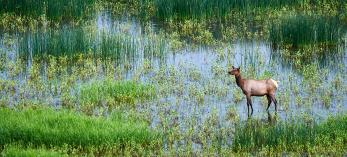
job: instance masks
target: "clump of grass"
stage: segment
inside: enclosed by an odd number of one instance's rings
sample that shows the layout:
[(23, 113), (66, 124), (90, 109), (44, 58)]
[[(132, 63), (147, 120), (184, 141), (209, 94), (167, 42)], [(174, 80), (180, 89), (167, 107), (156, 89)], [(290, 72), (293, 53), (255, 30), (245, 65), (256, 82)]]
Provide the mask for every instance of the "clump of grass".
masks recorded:
[(299, 48), (310, 44), (314, 44), (322, 46), (326, 46), (335, 45), (341, 42), (344, 32), (342, 26), (343, 26), (337, 17), (328, 17), (300, 15), (293, 15), (295, 16), (290, 16), (283, 19), (279, 22), (275, 22), (270, 29), (270, 40), (273, 44), (281, 46), (282, 45), (288, 47), (295, 48)]
[(82, 114), (78, 114), (68, 111), (57, 111), (50, 109), (40, 109), (28, 109), (21, 111), (17, 111), (9, 109), (0, 109), (0, 145), (16, 143), (30, 144), (34, 146), (61, 146), (68, 145), (72, 147), (80, 147), (84, 148), (88, 147), (101, 148), (107, 146), (139, 144), (143, 146), (146, 146), (153, 142), (161, 139), (156, 132), (151, 131), (145, 122), (137, 121), (129, 119), (120, 118), (116, 115), (111, 115), (111, 118), (95, 117), (90, 117)]
[(19, 53), (21, 57), (27, 58), (31, 56), (35, 57), (50, 56), (48, 55), (59, 56), (67, 56), (71, 57), (75, 56), (79, 54), (91, 54), (95, 56), (95, 57), (110, 58), (110, 57), (118, 61), (123, 60), (123, 61), (130, 58), (134, 58), (134, 55), (140, 45), (136, 42), (134, 38), (128, 35), (119, 33), (120, 34), (112, 34), (101, 33), (101, 35), (97, 37), (93, 33), (88, 30), (81, 27), (64, 27), (57, 30), (50, 29), (46, 30), (40, 30), (25, 34), (19, 41)]
[(104, 58), (110, 57), (117, 60), (118, 62), (116, 63), (124, 63), (124, 61), (134, 59), (135, 57), (136, 52), (139, 51), (138, 46), (139, 48), (139, 43), (132, 37), (128, 35), (124, 34), (115, 34), (103, 32), (102, 33), (100, 37), (100, 42), (97, 46), (96, 44), (97, 50), (96, 54), (97, 53), (98, 53)]
[(343, 115), (327, 119), (329, 120), (320, 124), (314, 121), (306, 122), (295, 122), (297, 121), (280, 122), (274, 125), (269, 124), (265, 124), (258, 121), (250, 121), (244, 124), (236, 126), (236, 132), (234, 137), (233, 150), (237, 152), (247, 152), (258, 151), (265, 148), (270, 149), (274, 149), (279, 152), (284, 151), (305, 152), (319, 148), (324, 148), (325, 152), (331, 147), (335, 148), (337, 152), (342, 152), (346, 149), (347, 135), (346, 128), (347, 130), (347, 116)]
[(269, 0), (265, 1), (259, 0), (218, 0), (212, 1), (190, 0), (155, 0), (154, 4), (157, 9), (156, 16), (161, 19), (168, 19), (172, 18), (183, 19), (198, 19), (206, 17), (223, 17), (229, 14), (232, 10), (236, 10), (240, 11), (257, 9), (266, 8), (276, 8), (286, 6), (291, 6), (300, 4), (303, 1), (299, 0), (294, 0), (290, 1), (286, 0)]
[(19, 42), (19, 52), (20, 56), (29, 58), (30, 54), (34, 57), (46, 56), (50, 55), (59, 56), (69, 55), (70, 56), (77, 52), (82, 53), (86, 53), (90, 46), (91, 42), (87, 35), (88, 33), (81, 28), (76, 28), (64, 27), (64, 28), (57, 30), (50, 29), (46, 30), (40, 30), (29, 33), (25, 33), (23, 37)]
[[(133, 36), (123, 32), (117, 32), (103, 31), (99, 33), (93, 32), (87, 27), (67, 27), (67, 26), (56, 30), (54, 29), (48, 29), (46, 30), (42, 29), (26, 33), (18, 40), (18, 53), (23, 58), (37, 58), (51, 55), (54, 56), (67, 56), (70, 58), (74, 58), (81, 54), (93, 55), (94, 58), (111, 59), (115, 60), (118, 65), (127, 61), (133, 61), (137, 57), (153, 58), (154, 57), (164, 57), (167, 51), (168, 45), (163, 35), (149, 34), (145, 36)], [(145, 40), (138, 40), (142, 37)]]
[(155, 91), (154, 87), (150, 85), (146, 85), (131, 81), (117, 81), (109, 79), (98, 81), (93, 81), (89, 83), (82, 85), (81, 89), (80, 100), (82, 106), (103, 106), (101, 105), (114, 106), (120, 105), (122, 104), (133, 105), (137, 102), (147, 100), (153, 98), (155, 95)]
[(85, 16), (88, 11), (93, 5), (95, 2), (95, 0), (76, 0), (72, 1), (68, 0), (62, 0), (58, 1), (52, 0), (41, 0), (37, 1), (27, 0), (0, 0), (1, 8), (0, 13), (14, 13), (18, 15), (25, 16), (40, 17), (38, 16), (46, 15), (49, 19), (62, 21), (63, 20), (70, 20)]

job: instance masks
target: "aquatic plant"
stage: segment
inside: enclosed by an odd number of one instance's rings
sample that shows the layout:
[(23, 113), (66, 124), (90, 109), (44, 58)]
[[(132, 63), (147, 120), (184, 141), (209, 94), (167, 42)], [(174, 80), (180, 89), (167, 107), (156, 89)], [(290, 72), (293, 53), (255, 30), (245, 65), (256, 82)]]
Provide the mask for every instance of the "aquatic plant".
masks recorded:
[[(273, 125), (260, 122), (256, 120), (250, 120), (249, 122), (236, 126), (236, 132), (234, 137), (233, 146), (233, 150), (237, 152), (242, 151), (246, 151), (250, 152), (260, 150), (263, 148), (274, 149), (281, 152), (292, 151), (296, 152), (299, 151), (312, 151), (318, 148), (323, 149), (328, 152), (330, 147), (334, 147), (336, 152), (335, 153), (343, 152), (345, 148), (344, 146), (347, 139), (347, 136), (345, 131), (347, 128), (347, 115), (341, 115), (339, 116), (330, 118), (326, 121), (320, 124), (320, 123), (313, 121), (308, 122), (310, 123), (299, 122), (294, 120), (290, 120), (285, 122), (280, 122)], [(308, 152), (311, 153), (316, 153), (314, 152)]]
[(73, 55), (77, 52), (82, 53), (87, 53), (89, 49), (89, 45), (91, 45), (92, 39), (88, 38), (88, 33), (81, 28), (75, 28), (65, 27), (59, 30), (53, 30), (53, 29), (34, 31), (36, 32), (25, 33), (22, 39), (19, 39), (19, 55), (23, 57), (36, 57), (52, 55), (56, 56)]
[(91, 13), (89, 9), (92, 7), (96, 0), (76, 0), (72, 1), (66, 0), (57, 1), (53, 0), (42, 0), (38, 1), (24, 0), (1, 0), (0, 2), (1, 6), (0, 13), (14, 13), (21, 16), (27, 16), (38, 17), (42, 15), (48, 16), (47, 17), (52, 20), (64, 21), (76, 19), (82, 17), (86, 15), (86, 13)]
[(275, 45), (284, 46), (288, 46), (292, 48), (299, 48), (309, 44), (316, 44), (320, 46), (328, 46), (335, 45), (340, 43), (344, 34), (343, 24), (340, 21), (338, 17), (330, 17), (312, 16), (302, 15), (291, 15), (282, 19), (279, 23), (276, 22), (271, 25), (270, 32), (270, 41)]
[(127, 33), (123, 32), (102, 31), (98, 32), (93, 31), (88, 27), (70, 27), (66, 26), (59, 29), (42, 29), (32, 32), (24, 33), (22, 37), (18, 36), (18, 52), (20, 57), (28, 59), (33, 58), (39, 58), (43, 59), (51, 55), (54, 56), (68, 56), (70, 61), (74, 62), (79, 55), (82, 54), (88, 56), (92, 56), (96, 59), (101, 58), (104, 60), (111, 59), (115, 61), (119, 65), (128, 61), (133, 61), (137, 57), (142, 57), (150, 59), (157, 57), (163, 57), (167, 54), (168, 48), (168, 44), (162, 35), (148, 34), (141, 36), (133, 36)]
[(173, 18), (184, 19), (188, 18), (195, 19), (199, 19), (207, 17), (223, 17), (229, 14), (232, 10), (243, 11), (265, 8), (275, 8), (287, 6), (299, 5), (303, 1), (299, 0), (294, 0), (290, 1), (286, 0), (270, 0), (266, 1), (256, 0), (219, 0), (213, 1), (185, 0), (155, 0), (154, 4), (157, 9), (156, 16), (161, 19), (168, 19)]
[(102, 80), (93, 81), (89, 83), (86, 83), (81, 86), (81, 90), (79, 98), (82, 106), (101, 106), (105, 105), (110, 107), (120, 105), (135, 105), (136, 102), (143, 101), (154, 98), (155, 96), (155, 89), (152, 85), (147, 85), (131, 81), (119, 81), (108, 79)]

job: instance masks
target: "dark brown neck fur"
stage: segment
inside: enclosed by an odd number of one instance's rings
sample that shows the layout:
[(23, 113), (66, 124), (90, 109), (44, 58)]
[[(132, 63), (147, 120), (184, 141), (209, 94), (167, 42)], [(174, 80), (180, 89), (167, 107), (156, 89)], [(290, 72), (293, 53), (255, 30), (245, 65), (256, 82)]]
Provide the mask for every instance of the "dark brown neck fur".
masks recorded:
[(236, 82), (239, 87), (242, 88), (244, 83), (244, 81), (241, 75), (242, 74), (238, 74), (236, 75), (235, 76)]

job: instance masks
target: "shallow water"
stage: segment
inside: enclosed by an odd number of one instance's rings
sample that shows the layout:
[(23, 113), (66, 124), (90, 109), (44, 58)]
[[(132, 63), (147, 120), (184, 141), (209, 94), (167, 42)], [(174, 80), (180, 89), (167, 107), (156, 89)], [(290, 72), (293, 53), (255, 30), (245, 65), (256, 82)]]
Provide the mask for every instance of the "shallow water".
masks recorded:
[[(225, 87), (227, 91), (227, 95), (220, 97), (215, 94), (206, 94), (203, 105), (195, 101), (187, 95), (187, 99), (176, 96), (168, 100), (164, 99), (164, 102), (172, 104), (169, 108), (178, 112), (183, 117), (188, 117), (191, 115), (198, 115), (203, 118), (208, 116), (214, 110), (218, 113), (221, 121), (225, 121), (226, 115), (230, 108), (235, 108), (242, 119), (247, 119), (247, 109), (245, 97), (242, 93), (243, 99), (237, 103), (233, 102), (234, 98), (232, 92), (237, 91), (241, 92), (240, 88), (236, 86), (233, 76), (228, 76), (227, 71), (230, 65), (241, 66), (241, 69), (246, 69), (254, 63), (262, 62), (262, 66), (257, 67), (256, 74), (258, 77), (265, 71), (270, 71), (273, 75), (273, 79), (280, 81), (279, 89), (277, 90), (277, 94), (286, 94), (287, 89), (291, 89), (296, 84), (302, 84), (303, 78), (290, 66), (282, 64), (279, 60), (271, 55), (272, 51), (269, 45), (264, 42), (238, 42), (232, 45), (227, 45), (234, 47), (234, 52), (233, 57), (219, 60), (220, 56), (228, 53), (226, 49), (221, 54), (217, 55), (213, 49), (205, 48), (194, 50), (186, 50), (177, 54), (169, 54), (167, 60), (167, 66), (173, 66), (184, 73), (188, 73), (193, 68), (198, 70), (202, 74), (202, 79), (197, 81), (191, 81), (187, 75), (185, 82), (187, 86), (194, 84), (198, 86), (206, 87), (211, 82), (217, 83), (220, 87)], [(295, 96), (290, 92), (291, 99), (287, 110), (281, 104), (281, 99), (277, 100), (279, 109), (278, 114), (283, 120), (287, 117), (294, 117), (300, 114), (308, 114), (319, 119), (325, 118), (329, 115), (333, 115), (339, 112), (345, 112), (347, 108), (347, 99), (344, 95), (342, 100), (334, 100), (329, 108), (325, 107), (319, 100), (313, 100), (310, 104), (300, 105), (295, 102)], [(267, 101), (260, 101), (266, 98), (257, 97), (252, 97), (254, 112), (253, 117), (267, 117), (266, 109)], [(214, 76), (214, 67), (218, 65), (222, 73), (218, 76)], [(300, 91), (300, 95), (304, 95), (307, 100), (313, 93), (308, 93), (304, 91)], [(325, 81), (332, 81), (334, 74), (330, 73), (330, 77)], [(272, 103), (270, 110), (270, 114), (274, 114), (274, 107)], [(336, 73), (340, 70), (345, 71), (345, 69), (334, 69), (330, 70)], [(289, 76), (294, 76), (294, 79), (290, 81), (288, 79)], [(260, 57), (258, 58), (251, 58), (252, 55)], [(231, 77), (231, 81), (226, 80)], [(346, 56), (343, 61), (346, 62)], [(204, 91), (204, 88), (199, 89)], [(180, 103), (174, 103), (178, 101)], [(158, 106), (160, 109), (162, 106)], [(216, 88), (221, 88), (217, 86)]]
[[(263, 77), (268, 78), (271, 74), (273, 79), (280, 81), (277, 93), (278, 105), (279, 110), (277, 114), (283, 119), (307, 114), (318, 119), (323, 119), (330, 115), (334, 115), (338, 113), (347, 111), (346, 81), (347, 57), (347, 50), (344, 45), (340, 50), (344, 52), (342, 56), (335, 56), (335, 60), (330, 58), (320, 63), (320, 70), (328, 69), (328, 74), (323, 82), (327, 83), (320, 82), (323, 90), (312, 93), (305, 91), (305, 85), (302, 74), (295, 68), (291, 62), (285, 62), (279, 54), (278, 50), (273, 50), (270, 43), (263, 41), (255, 40), (251, 41), (240, 41), (224, 44), (217, 47), (209, 47), (203, 46), (196, 48), (186, 48), (178, 52), (174, 52), (167, 46), (165, 50), (165, 55), (148, 57), (144, 53), (144, 44), (139, 47), (135, 58), (126, 60), (133, 67), (124, 74), (126, 79), (133, 79), (136, 75), (143, 70), (143, 65), (145, 61), (149, 61), (152, 66), (149, 72), (140, 76), (141, 82), (156, 84), (159, 93), (161, 89), (165, 90), (166, 86), (174, 91), (166, 94), (158, 93), (159, 97), (156, 101), (140, 105), (139, 110), (146, 110), (152, 112), (152, 126), (157, 127), (160, 122), (159, 114), (174, 114), (178, 121), (182, 126), (193, 118), (197, 119), (199, 122), (203, 122), (210, 117), (211, 114), (217, 114), (221, 123), (224, 124), (228, 123), (227, 116), (232, 108), (235, 110), (237, 115), (243, 120), (247, 119), (247, 108), (244, 96), (236, 85), (233, 77), (228, 75), (227, 72), (232, 65), (241, 67), (243, 76), (255, 79)], [(143, 29), (140, 24), (134, 20), (125, 19), (123, 20), (115, 20), (108, 13), (98, 15), (95, 21), (97, 32), (105, 31), (116, 34), (121, 32), (129, 34), (135, 39), (140, 42), (145, 39)], [(342, 76), (343, 86), (339, 91), (335, 92), (328, 108), (323, 105), (319, 95), (325, 92), (325, 87), (328, 87), (338, 74)], [(253, 117), (263, 119), (268, 116), (266, 109), (267, 103), (264, 98), (258, 97), (252, 97), (254, 112)], [(11, 55), (16, 56), (18, 50), (15, 46), (10, 49), (6, 49), (4, 38), (1, 43), (1, 49)], [(296, 96), (293, 92), (293, 88), (303, 88)], [(59, 106), (60, 100), (59, 95), (52, 100)], [(235, 94), (242, 98), (239, 102), (235, 102)], [(270, 109), (270, 114), (275, 114), (273, 103)], [(298, 96), (302, 97), (302, 103), (298, 103), (296, 99)], [(158, 78), (164, 72), (164, 80)], [(287, 106), (282, 105), (284, 100), (288, 102)], [(6, 74), (2, 72), (1, 77), (6, 78)], [(172, 77), (174, 81), (169, 81), (165, 79)], [(16, 104), (16, 98), (13, 98), (13, 104)], [(21, 38), (19, 34), (13, 38)], [(31, 66), (30, 59), (27, 66)], [(159, 83), (165, 80), (166, 84)], [(203, 100), (198, 100), (197, 95)], [(342, 94), (340, 98), (335, 97)], [(23, 84), (27, 83), (23, 80)], [(44, 100), (46, 98), (38, 98)], [(38, 94), (37, 97), (42, 96)]]

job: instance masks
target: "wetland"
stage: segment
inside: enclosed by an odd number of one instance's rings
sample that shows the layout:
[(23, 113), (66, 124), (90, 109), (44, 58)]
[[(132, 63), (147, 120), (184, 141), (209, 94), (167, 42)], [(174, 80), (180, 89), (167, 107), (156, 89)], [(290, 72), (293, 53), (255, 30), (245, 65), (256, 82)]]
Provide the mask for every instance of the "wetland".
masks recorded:
[[(216, 1), (182, 0), (89, 0), (59, 1), (45, 0), (34, 2), (26, 0), (0, 0), (0, 62), (0, 151), (3, 156), (206, 156), (292, 156), (321, 155), (344, 156), (347, 152), (347, 21), (347, 2), (340, 0), (325, 1), (317, 0), (272, 0), (268, 1), (252, 0), (220, 0)], [(247, 117), (246, 97), (228, 72), (232, 66), (241, 68), (243, 77), (251, 79), (273, 79), (280, 82), (276, 94), (278, 111), (271, 105), (267, 112), (267, 97), (253, 97), (253, 116)]]

